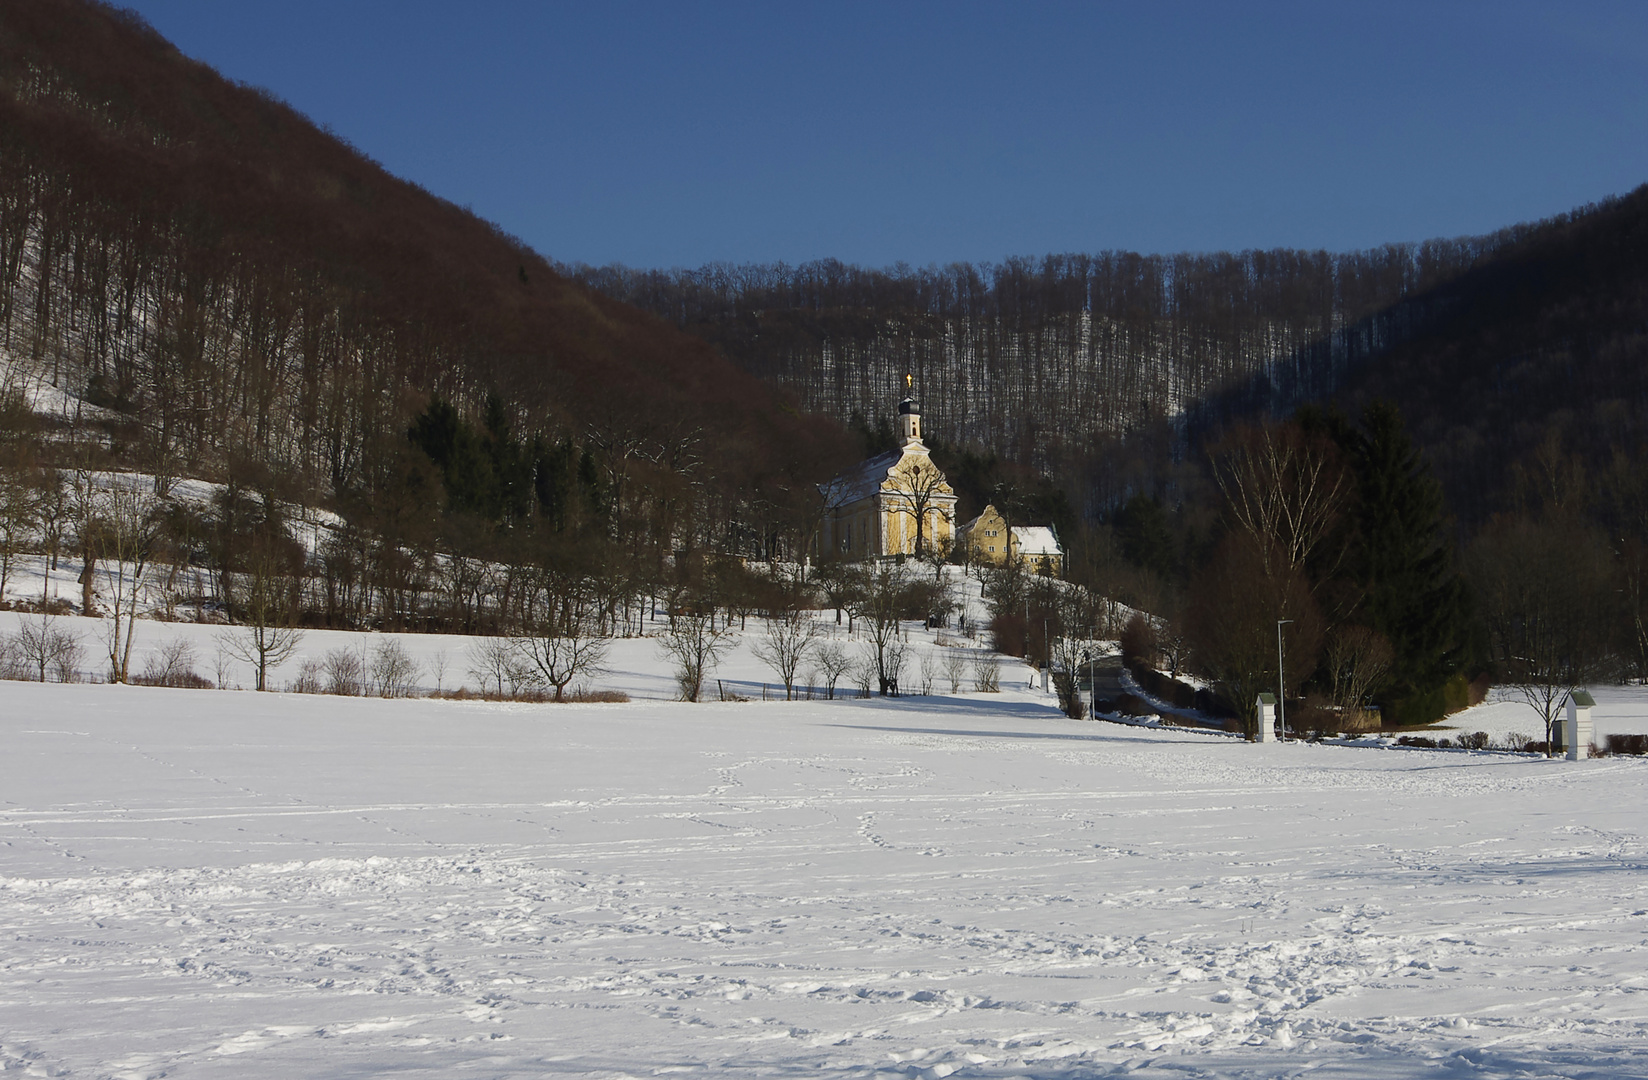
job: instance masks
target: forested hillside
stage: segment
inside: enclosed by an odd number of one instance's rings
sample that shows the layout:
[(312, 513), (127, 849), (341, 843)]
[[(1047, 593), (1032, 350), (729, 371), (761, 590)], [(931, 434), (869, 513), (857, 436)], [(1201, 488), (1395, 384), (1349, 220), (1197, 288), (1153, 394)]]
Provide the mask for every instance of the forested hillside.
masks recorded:
[(1285, 251), (1149, 256), (1119, 251), (917, 269), (868, 270), (827, 260), (798, 267), (710, 265), (698, 270), (655, 271), (582, 267), (570, 271), (614, 297), (642, 306), (713, 342), (741, 367), (794, 388), (807, 406), (848, 420), (856, 413), (872, 420), (887, 409), (887, 387), (914, 372), (933, 436), (955, 445), (991, 450), (1043, 471), (1069, 472), (1096, 448), (1166, 423), (1183, 435), (1188, 425), (1229, 421), (1257, 404), (1277, 408), (1329, 396), (1356, 365), (1408, 338), (1431, 316), (1431, 307), (1407, 299), (1457, 275), (1507, 240), (1504, 236), (1389, 247), (1346, 255)]
[[(1525, 508), (1544, 499), (1535, 473), (1549, 473), (1554, 453), (1596, 480), (1615, 466), (1616, 457), (1635, 458), (1648, 446), (1648, 186), (1627, 195), (1519, 230), (1493, 254), (1453, 280), (1435, 286), (1414, 301), (1435, 314), (1423, 332), (1394, 345), (1375, 361), (1353, 369), (1337, 395), (1350, 410), (1381, 397), (1397, 403), (1448, 491), (1451, 503), (1469, 525), (1479, 524), (1498, 512)], [(1569, 502), (1583, 502), (1581, 494), (1570, 492)]]
[[(36, 0), (0, 7), (0, 349), (12, 398), (43, 402), (96, 465), (220, 479), (235, 473), (292, 498), (338, 505), (369, 525), (429, 514), (429, 495), (402, 481), (423, 462), (405, 432), (436, 394), (496, 452), (479, 457), (492, 487), (531, 487), (557, 461), (579, 463), (603, 492), (597, 532), (651, 543), (795, 543), (810, 521), (810, 483), (841, 460), (848, 446), (837, 425), (804, 419), (779, 389), (740, 372), (699, 339), (565, 279), (520, 241), (385, 170), (280, 102), (186, 58), (132, 14), (83, 0)], [(558, 493), (523, 499), (516, 493), (465, 503), (484, 528), (534, 528)], [(509, 456), (526, 455), (525, 469), (504, 477)]]
[(1599, 459), (1608, 453), (1596, 430), (1624, 437), (1645, 404), (1641, 336), (1648, 323), (1648, 191), (1489, 236), (1400, 244), (1349, 254), (1286, 250), (1164, 256), (1114, 252), (877, 271), (826, 261), (801, 265), (710, 265), (693, 271), (576, 267), (569, 271), (610, 295), (639, 305), (714, 343), (743, 368), (791, 387), (807, 406), (849, 420), (857, 413), (872, 421), (886, 410), (886, 389), (907, 371), (916, 373), (933, 435), (957, 446), (988, 450), (1066, 479), (1070, 494), (1090, 515), (1106, 516), (1134, 493), (1161, 494), (1178, 482), (1164, 464), (1210, 441), (1232, 422), (1289, 414), (1302, 403), (1341, 400), (1354, 407), (1384, 396), (1410, 416), (1454, 501), (1479, 520), (1509, 497), (1507, 465), (1531, 450), (1554, 420)]

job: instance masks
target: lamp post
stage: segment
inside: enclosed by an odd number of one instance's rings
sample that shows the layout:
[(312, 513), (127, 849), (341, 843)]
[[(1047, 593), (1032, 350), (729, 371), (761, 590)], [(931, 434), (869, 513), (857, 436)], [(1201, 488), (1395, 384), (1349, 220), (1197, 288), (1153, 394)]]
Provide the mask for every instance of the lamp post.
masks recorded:
[(1090, 670), (1089, 691), (1090, 702), (1089, 711), (1089, 719), (1096, 719), (1096, 696), (1094, 692), (1092, 653), (1090, 649), (1082, 649), (1082, 661), (1088, 665)]
[(1278, 692), (1277, 697), (1280, 734), (1280, 741), (1286, 742), (1284, 660), (1282, 627), (1294, 620), (1281, 619), (1277, 620), (1278, 645)]

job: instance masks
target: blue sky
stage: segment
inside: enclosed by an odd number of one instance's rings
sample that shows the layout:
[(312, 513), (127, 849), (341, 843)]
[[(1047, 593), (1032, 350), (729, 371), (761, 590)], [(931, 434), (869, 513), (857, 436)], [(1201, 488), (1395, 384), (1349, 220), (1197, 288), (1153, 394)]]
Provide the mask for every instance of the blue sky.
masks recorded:
[(799, 262), (827, 256), (870, 265), (1000, 259), (1006, 255), (1115, 249), (1161, 252), (1268, 247), (1346, 248), (1487, 231), (1562, 211), (1648, 182), (1648, 3), (967, 4), (431, 3), (418, 0), (124, 0), (185, 52), (242, 81), (266, 87), (398, 173), (502, 226), (553, 259), (687, 267), (714, 260)]

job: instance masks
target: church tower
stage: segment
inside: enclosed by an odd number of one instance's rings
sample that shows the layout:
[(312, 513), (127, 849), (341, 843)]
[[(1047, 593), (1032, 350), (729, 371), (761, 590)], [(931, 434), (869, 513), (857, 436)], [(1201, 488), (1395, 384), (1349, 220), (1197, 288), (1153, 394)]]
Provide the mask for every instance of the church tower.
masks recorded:
[(912, 396), (913, 376), (906, 374), (907, 396), (898, 404), (900, 448), (906, 447), (913, 443), (921, 444), (921, 416), (920, 409)]

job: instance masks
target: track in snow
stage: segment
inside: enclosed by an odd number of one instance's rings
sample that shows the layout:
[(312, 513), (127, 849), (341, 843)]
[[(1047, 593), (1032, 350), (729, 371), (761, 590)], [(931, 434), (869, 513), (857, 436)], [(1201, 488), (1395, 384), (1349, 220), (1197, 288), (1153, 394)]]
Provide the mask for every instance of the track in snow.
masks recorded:
[(1072, 722), (1022, 700), (983, 698), (793, 704), (518, 707), (5, 683), (0, 725), (8, 765), (0, 810), (0, 1065), (43, 1076), (645, 1076), (681, 1070), (731, 1076), (1276, 1076), (1627, 1076), (1648, 1074), (1648, 881), (1640, 805), (1648, 763), (1621, 759), (1570, 765), (1515, 756), (1242, 744), (1203, 736)]

